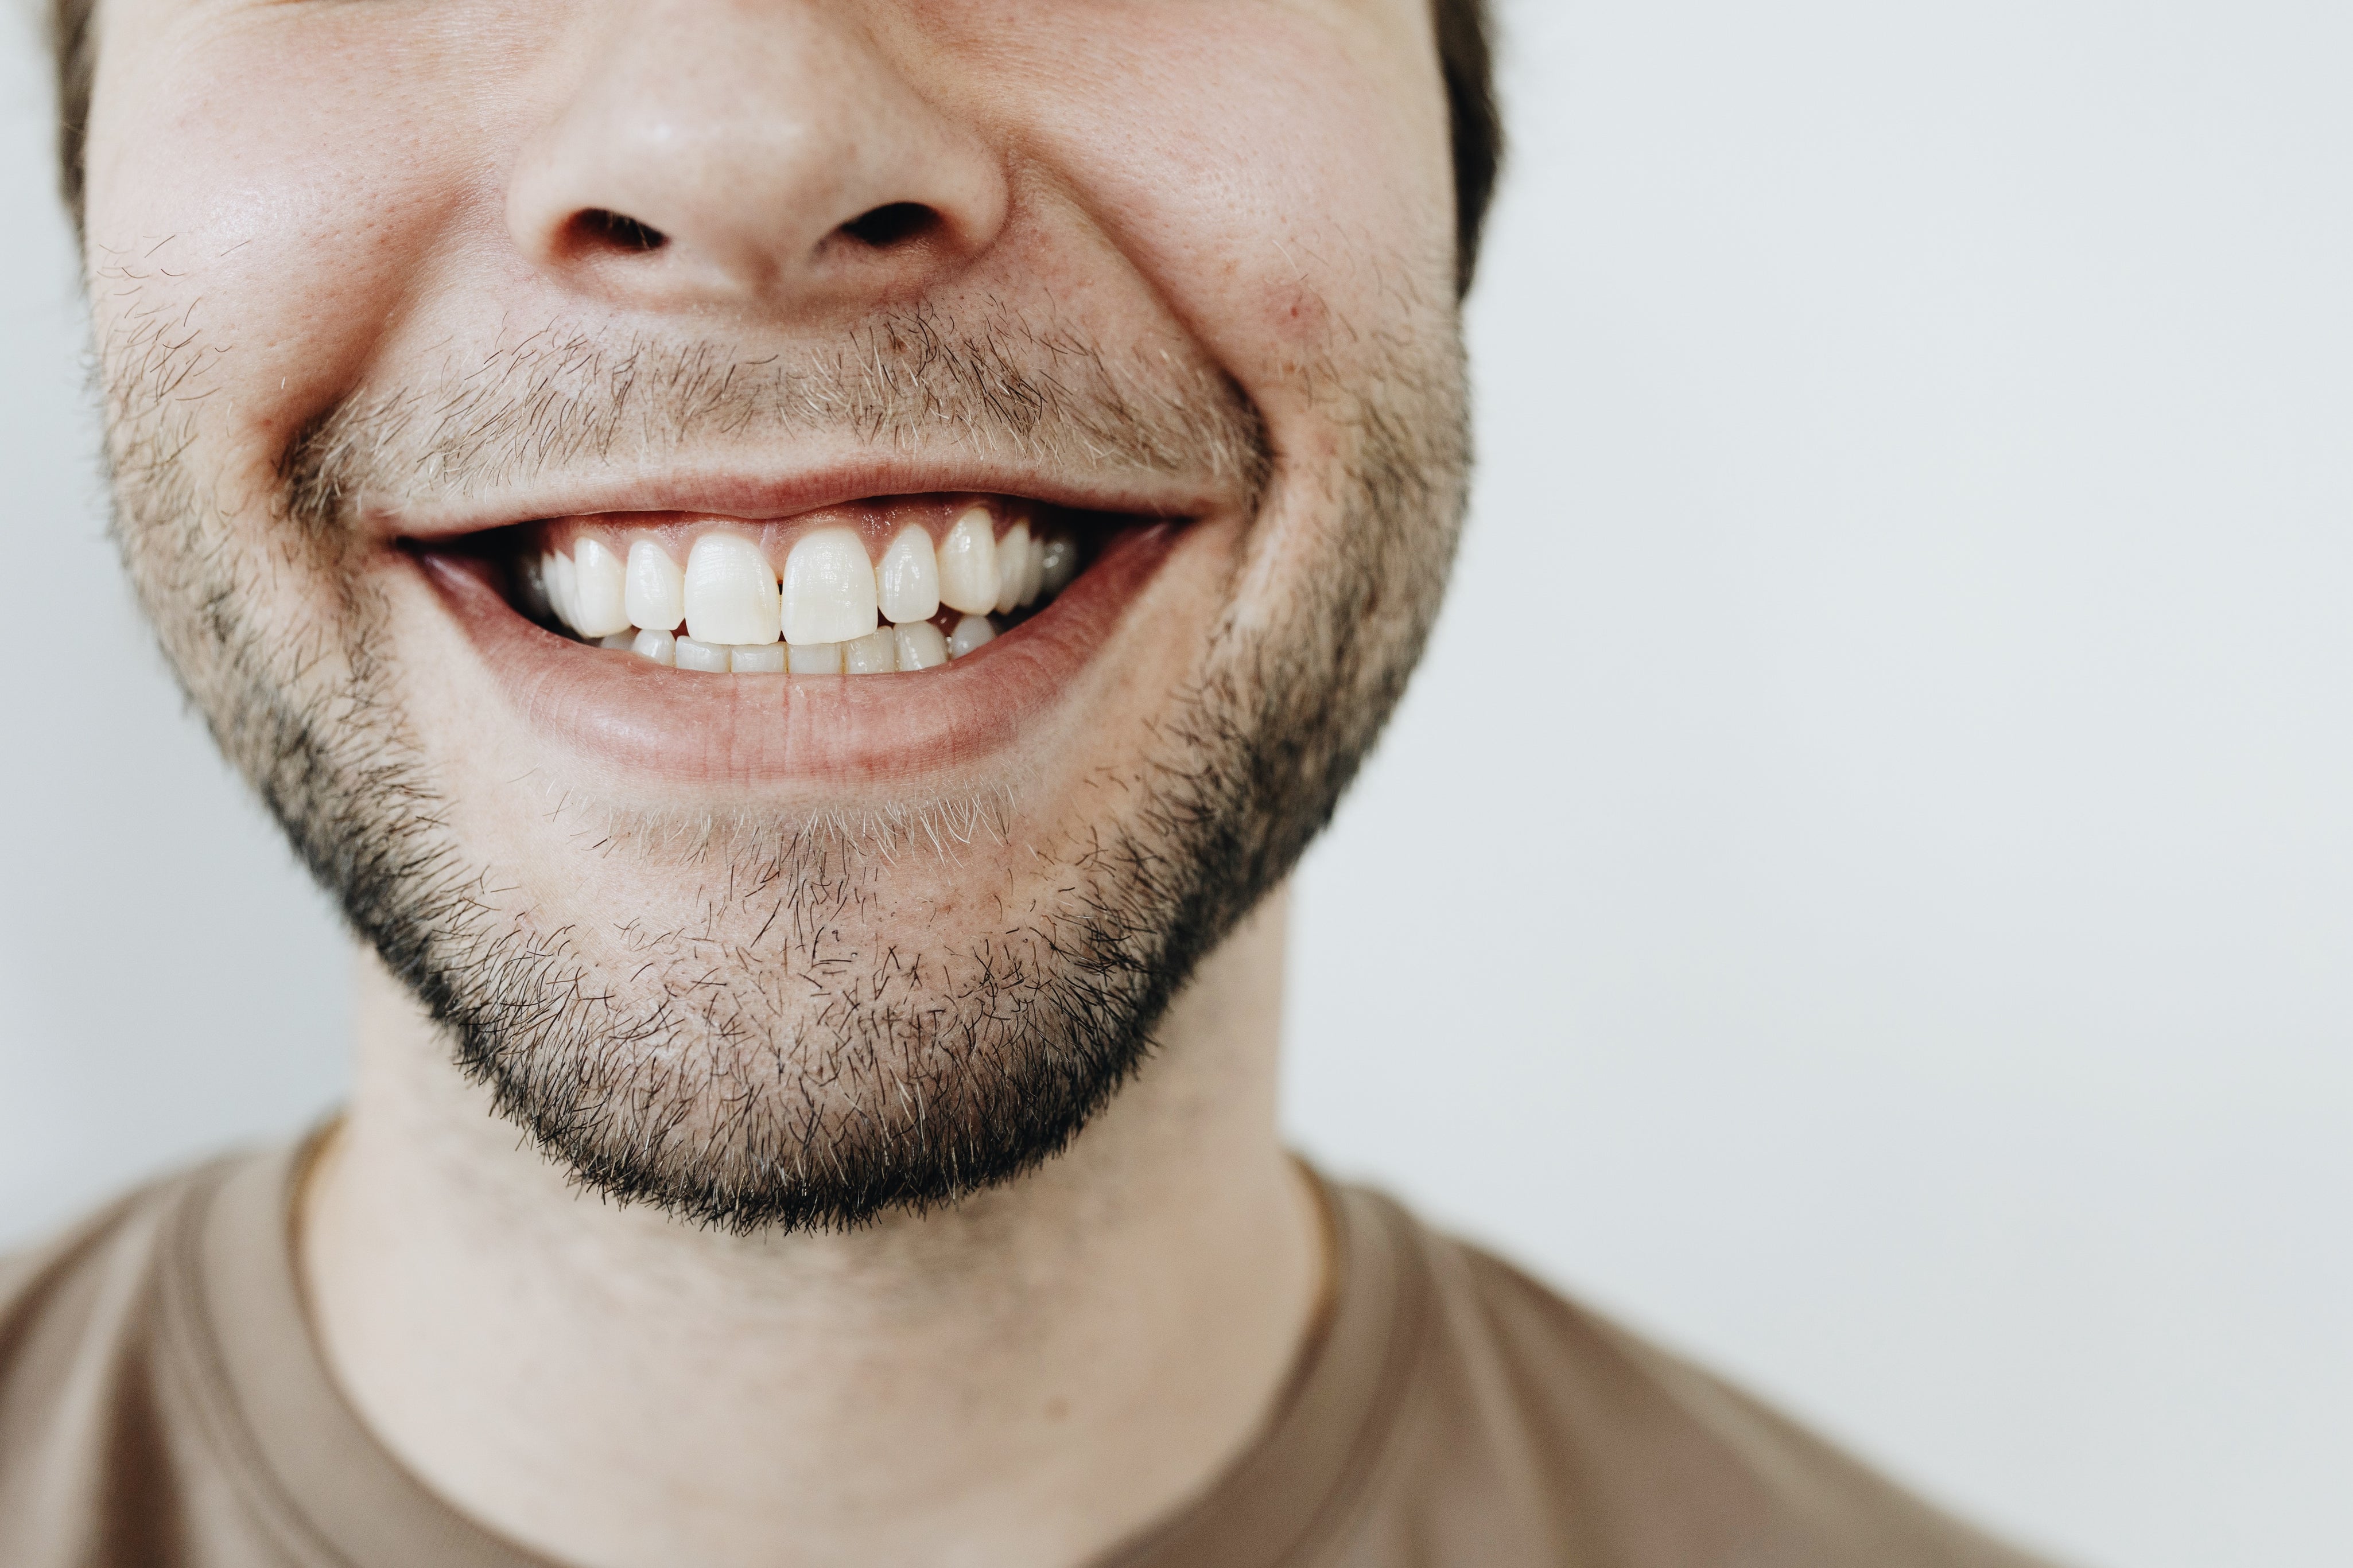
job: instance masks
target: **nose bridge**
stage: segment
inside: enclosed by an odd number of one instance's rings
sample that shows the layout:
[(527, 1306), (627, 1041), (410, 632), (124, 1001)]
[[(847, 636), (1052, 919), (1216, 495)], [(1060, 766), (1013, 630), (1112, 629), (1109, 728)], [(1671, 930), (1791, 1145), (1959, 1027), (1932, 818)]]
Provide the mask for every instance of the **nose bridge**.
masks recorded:
[(1006, 195), (1001, 167), (984, 140), (931, 102), (901, 59), (849, 8), (818, 0), (620, 0), (604, 11), (544, 123), (522, 150), (509, 184), (507, 218), (515, 243), (536, 262), (572, 281), (643, 302), (790, 300), (897, 283), (959, 264), (990, 242), (1003, 220)]

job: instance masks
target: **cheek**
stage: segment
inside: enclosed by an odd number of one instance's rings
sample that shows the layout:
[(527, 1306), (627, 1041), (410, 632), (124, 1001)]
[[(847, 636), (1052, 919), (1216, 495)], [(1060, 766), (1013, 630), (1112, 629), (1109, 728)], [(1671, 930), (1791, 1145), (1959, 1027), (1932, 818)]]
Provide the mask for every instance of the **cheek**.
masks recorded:
[(351, 385), (394, 318), (408, 310), (426, 258), (446, 255), (479, 204), (469, 199), (495, 157), (503, 128), (484, 122), (475, 105), (497, 99), (477, 80), (497, 59), (455, 68), (435, 37), (406, 39), (396, 48), (314, 19), (277, 26), (268, 12), (206, 31), (101, 43), (90, 142), (86, 257), (100, 344), (111, 381), (131, 394), (168, 384), (183, 403), (198, 396), (201, 439), (224, 473), (272, 459), (296, 428)]
[(1453, 196), (1443, 91), (1426, 34), (1392, 17), (1375, 24), (1349, 7), (1271, 5), (1260, 0), (1203, 0), (1161, 6), (1039, 8), (993, 48), (1006, 78), (1020, 85), (1024, 131), (1036, 153), (1232, 373), (1263, 400), (1310, 373), (1377, 350), (1349, 333), (1348, 323), (1451, 311), (1452, 305)]

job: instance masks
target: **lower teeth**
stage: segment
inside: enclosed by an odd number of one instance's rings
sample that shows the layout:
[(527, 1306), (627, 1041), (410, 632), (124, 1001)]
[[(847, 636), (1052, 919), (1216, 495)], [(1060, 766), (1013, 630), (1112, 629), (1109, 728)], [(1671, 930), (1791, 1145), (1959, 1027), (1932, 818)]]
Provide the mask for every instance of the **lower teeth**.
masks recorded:
[(709, 673), (881, 674), (932, 668), (968, 654), (1000, 634), (994, 617), (966, 614), (947, 635), (931, 622), (879, 626), (875, 632), (855, 641), (816, 644), (727, 644), (703, 641), (663, 631), (635, 629), (596, 639), (593, 645), (602, 649), (628, 652), (662, 666)]

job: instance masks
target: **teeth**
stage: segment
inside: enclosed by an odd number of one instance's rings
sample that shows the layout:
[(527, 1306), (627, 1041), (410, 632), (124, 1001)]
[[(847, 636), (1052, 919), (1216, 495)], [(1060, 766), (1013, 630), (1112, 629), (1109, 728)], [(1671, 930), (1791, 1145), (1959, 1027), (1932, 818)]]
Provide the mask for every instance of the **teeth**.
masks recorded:
[(854, 675), (894, 672), (898, 667), (897, 641), (893, 627), (886, 626), (843, 645), (843, 666), (845, 673)]
[(998, 581), (994, 608), (998, 615), (1009, 613), (1021, 603), (1021, 588), (1028, 571), (1030, 535), (1026, 522), (1016, 522), (997, 545), (996, 561)]
[(901, 530), (876, 568), (879, 609), (883, 618), (897, 624), (927, 621), (939, 611), (941, 574), (935, 553), (927, 532), (921, 527), (911, 525)]
[(733, 532), (706, 532), (693, 546), (683, 575), (682, 609), (691, 637), (681, 641), (681, 668), (705, 668), (689, 664), (684, 642), (691, 640), (711, 644), (745, 644), (775, 640), (780, 625), (779, 583), (756, 542)]
[(728, 669), (733, 673), (781, 673), (786, 668), (786, 645), (779, 641), (757, 645), (734, 645), (728, 649)]
[(1066, 537), (1058, 536), (1044, 542), (1040, 552), (1040, 589), (1048, 595), (1057, 594), (1075, 577), (1079, 566), (1076, 542)]
[(937, 667), (947, 662), (950, 658), (946, 640), (935, 626), (926, 621), (895, 626), (893, 635), (896, 647), (896, 668), (905, 671), (915, 671)]
[[(992, 511), (976, 505), (960, 514), (936, 550), (922, 524), (900, 528), (878, 563), (869, 563), (862, 534), (849, 526), (823, 527), (795, 540), (779, 581), (758, 542), (739, 532), (712, 531), (695, 541), (683, 569), (656, 537), (636, 537), (623, 554), (605, 539), (578, 535), (570, 552), (547, 552), (511, 563), (512, 589), (520, 609), (570, 629), (583, 641), (691, 671), (868, 674), (927, 669), (968, 654), (1000, 634), (1002, 616), (1055, 595), (1077, 575), (1082, 561), (1077, 541), (1022, 520), (997, 537)], [(944, 636), (937, 620), (944, 605), (954, 627)]]
[(998, 587), (993, 521), (986, 509), (975, 507), (964, 513), (950, 530), (940, 549), (937, 562), (940, 600), (949, 607), (966, 613), (985, 613), (995, 606)]
[(514, 563), (514, 586), (520, 607), (533, 620), (545, 620), (551, 615), (552, 605), (549, 598), (543, 558), (524, 556)]
[(625, 610), (631, 624), (649, 629), (674, 630), (684, 619), (683, 573), (665, 550), (653, 540), (639, 540), (631, 546), (627, 558)]
[(797, 674), (840, 674), (843, 670), (843, 646), (839, 641), (787, 645), (790, 672)]
[(624, 606), (624, 571), (622, 560), (598, 540), (584, 536), (576, 542), (574, 556), (575, 627), (582, 636), (594, 638), (612, 635), (633, 624)]
[(950, 658), (964, 657), (994, 638), (997, 633), (995, 626), (986, 615), (967, 614), (961, 617), (947, 640), (947, 647)]
[[(730, 650), (727, 645), (690, 637), (675, 638), (675, 662), (678, 668), (714, 673), (727, 673), (730, 664)], [(690, 575), (689, 586), (691, 593), (692, 579)]]
[(1031, 535), (1026, 550), (1022, 580), (1020, 603), (1025, 605), (1036, 601), (1041, 589), (1045, 544), (1042, 535)]
[(782, 626), (786, 641), (795, 645), (841, 642), (862, 637), (875, 628), (878, 612), (876, 574), (859, 532), (847, 527), (833, 527), (806, 534), (796, 542), (788, 555), (784, 574)]
[(561, 621), (576, 630), (577, 621), (574, 563), (570, 556), (561, 553), (551, 553), (543, 560), (551, 605)]

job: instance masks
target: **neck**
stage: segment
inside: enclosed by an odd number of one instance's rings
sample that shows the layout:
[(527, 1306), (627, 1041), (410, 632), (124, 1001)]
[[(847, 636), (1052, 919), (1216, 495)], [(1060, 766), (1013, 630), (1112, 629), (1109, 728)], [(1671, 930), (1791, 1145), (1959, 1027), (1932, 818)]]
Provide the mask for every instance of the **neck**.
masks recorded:
[(723, 1237), (584, 1194), (530, 1147), (450, 1066), (448, 1043), (371, 957), (363, 967), (357, 1082), (346, 1119), (315, 1165), (300, 1225), (304, 1280), (328, 1362), (362, 1417), (414, 1472), (467, 1514), (544, 1556), (589, 1568), (664, 1563), (1081, 1563), (1201, 1491), (1265, 1420), (1311, 1323), (1323, 1268), (1314, 1197), (1281, 1150), (1274, 1110), (1283, 916), (1279, 894), (1203, 966), (1158, 1033), (1164, 1049), (1064, 1154), (1034, 1174), (928, 1216), (896, 1215), (851, 1235)]

